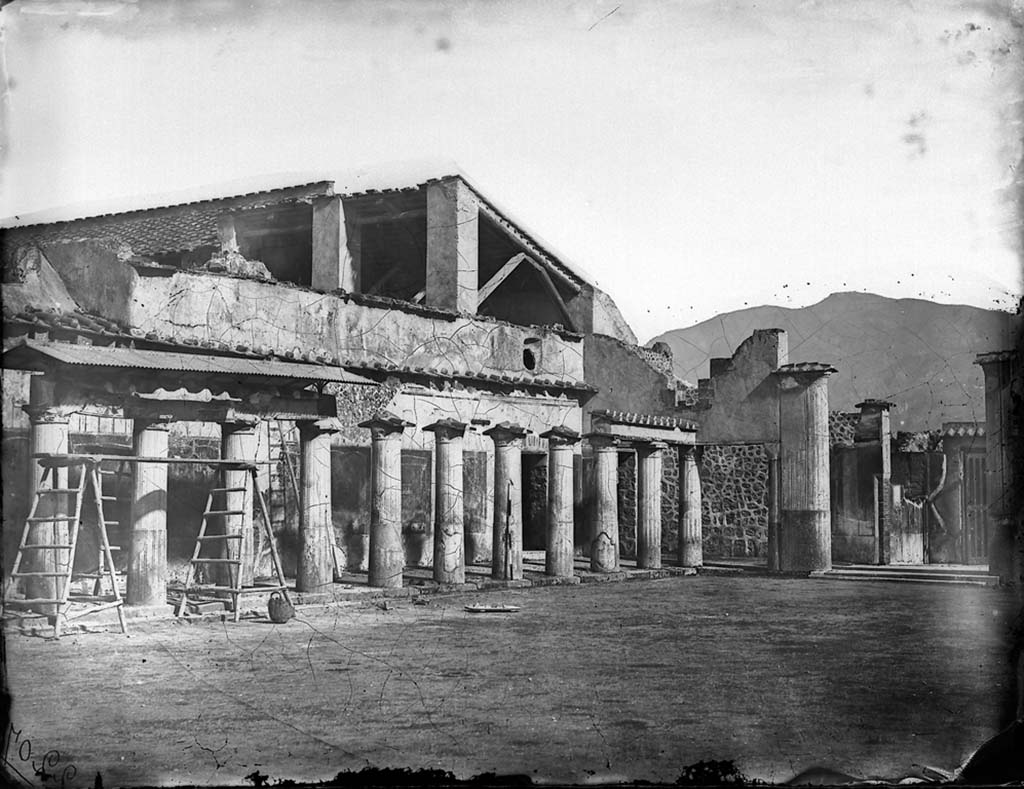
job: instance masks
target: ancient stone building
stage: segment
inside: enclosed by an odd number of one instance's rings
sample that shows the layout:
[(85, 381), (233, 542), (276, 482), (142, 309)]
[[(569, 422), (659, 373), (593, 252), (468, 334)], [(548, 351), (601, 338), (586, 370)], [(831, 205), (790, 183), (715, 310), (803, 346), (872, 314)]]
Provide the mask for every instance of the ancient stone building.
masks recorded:
[[(210, 489), (226, 490), (225, 529), (241, 542), (230, 554), (250, 584), (268, 570), (270, 554), (253, 527), (253, 483), (239, 467), (203, 462), (256, 463), (258, 487), (270, 497), (276, 549), (299, 591), (316, 592), (345, 572), (366, 572), (371, 586), (400, 586), (405, 566), (430, 566), (437, 582), (459, 583), (467, 565), (490, 565), (498, 580), (521, 576), (523, 548), (546, 550), (548, 574), (571, 577), (574, 557), (587, 556), (596, 571), (615, 570), (621, 550), (617, 501), (621, 457), (634, 458), (635, 498), (627, 548), (641, 566), (660, 567), (663, 547), (695, 565), (700, 557), (699, 489), (691, 450), (697, 425), (685, 419), (657, 418), (649, 406), (674, 407), (680, 394), (661, 352), (641, 348), (610, 298), (497, 207), (459, 172), (409, 175), (391, 181), (325, 180), (247, 194), (5, 230), (4, 239), (4, 464), (5, 486), (5, 521), (23, 521), (40, 478), (30, 454), (100, 453), (145, 457), (114, 492), (129, 500), (113, 526), (130, 605), (163, 605), (165, 584), (183, 577)], [(607, 384), (602, 349), (631, 359), (646, 387), (639, 396)], [(5, 528), (5, 561), (10, 565), (21, 529)]]

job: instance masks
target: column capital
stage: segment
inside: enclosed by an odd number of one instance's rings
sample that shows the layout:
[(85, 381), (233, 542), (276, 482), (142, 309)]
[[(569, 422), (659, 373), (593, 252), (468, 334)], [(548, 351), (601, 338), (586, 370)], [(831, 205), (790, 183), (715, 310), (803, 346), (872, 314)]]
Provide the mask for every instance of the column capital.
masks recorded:
[(570, 446), (579, 442), (582, 436), (576, 431), (563, 425), (553, 427), (538, 436), (549, 440), (549, 445), (558, 446)]
[(253, 433), (259, 421), (258, 419), (235, 419), (230, 421), (221, 422), (222, 433), (227, 434), (244, 433), (248, 432)]
[(301, 433), (326, 434), (333, 434), (338, 432), (342, 429), (339, 420), (335, 418), (326, 418), (317, 420), (297, 420), (296, 424)]
[(511, 423), (506, 421), (495, 425), (484, 432), (484, 435), (490, 436), (498, 446), (504, 446), (512, 444), (520, 440), (532, 431), (530, 431), (517, 424)]
[(370, 419), (362, 422), (357, 426), (369, 429), (373, 438), (382, 438), (392, 434), (402, 433), (407, 427), (414, 427), (413, 423), (409, 422), (391, 414), (380, 414)]
[(421, 429), (425, 432), (434, 432), (436, 440), (450, 440), (463, 437), (467, 428), (467, 424), (451, 418), (443, 418)]
[(620, 439), (613, 435), (605, 433), (595, 433), (591, 432), (584, 436), (587, 440), (590, 447), (597, 451), (602, 451), (613, 450), (620, 446), (621, 442)]
[(776, 377), (780, 388), (790, 390), (802, 386), (807, 386), (838, 371), (830, 365), (818, 362), (806, 362), (782, 365), (771, 373)]
[(650, 439), (648, 440), (634, 440), (634, 448), (638, 453), (651, 454), (661, 451), (668, 448), (668, 442)]
[(143, 430), (165, 432), (169, 432), (170, 428), (170, 421), (156, 417), (152, 420), (142, 419), (134, 418), (133, 432), (137, 432)]
[(72, 408), (52, 405), (39, 405), (27, 404), (20, 407), (29, 416), (31, 424), (68, 424), (71, 414), (75, 412)]

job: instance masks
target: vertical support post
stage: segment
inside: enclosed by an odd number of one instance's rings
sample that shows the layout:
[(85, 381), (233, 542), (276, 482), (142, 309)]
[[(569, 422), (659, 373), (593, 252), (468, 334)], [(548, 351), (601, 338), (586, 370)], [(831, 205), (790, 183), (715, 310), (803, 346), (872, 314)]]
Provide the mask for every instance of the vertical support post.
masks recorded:
[(667, 445), (661, 442), (652, 442), (636, 444), (637, 460), (638, 510), (637, 517), (637, 567), (645, 569), (661, 569), (663, 452)]
[(340, 289), (349, 292), (357, 292), (359, 288), (360, 261), (359, 256), (359, 245), (351, 243), (358, 230), (352, 223), (346, 221), (343, 201), (339, 195), (316, 199), (313, 204), (312, 225), (312, 271), (311, 284), (314, 289), (328, 291)]
[(573, 577), (574, 491), (574, 446), (580, 441), (580, 434), (570, 428), (557, 426), (539, 435), (548, 440), (549, 453), (548, 470), (548, 513), (545, 571), (548, 576), (567, 578)]
[(422, 429), (434, 433), (436, 462), (433, 561), (433, 579), (439, 583), (461, 584), (465, 582), (464, 543), (463, 439), (467, 425), (454, 419), (442, 419)]
[(990, 571), (998, 574), (1003, 582), (1020, 586), (1023, 582), (1024, 536), (1014, 526), (1015, 518), (1019, 518), (1020, 484), (1023, 480), (1016, 476), (1021, 458), (1017, 456), (1017, 445), (1021, 437), (1013, 431), (1014, 422), (1024, 417), (1020, 412), (1023, 395), (1019, 365), (1020, 359), (1017, 351), (998, 351), (980, 354), (974, 362), (983, 368), (985, 384), (986, 451), (985, 484), (989, 532), (987, 549)]
[[(254, 578), (253, 500), (252, 475), (247, 469), (225, 469), (222, 474), (224, 488), (244, 489), (224, 493), (224, 509), (241, 513), (223, 516), (224, 534), (241, 534), (241, 540), (225, 540), (224, 558), (240, 560), (237, 571), (229, 568), (218, 574), (218, 585), (233, 585), (234, 573), (238, 572), (238, 586), (253, 586)], [(221, 459), (252, 463), (256, 460), (256, 435), (254, 422), (222, 423)]]
[(402, 501), (401, 462), (401, 435), (412, 424), (393, 416), (382, 416), (360, 423), (359, 427), (370, 429), (372, 438), (371, 513), (370, 521), (368, 582), (371, 587), (398, 588), (402, 587), (405, 558), (402, 540), (401, 505)]
[[(130, 606), (166, 606), (167, 562), (167, 501), (168, 467), (166, 463), (146, 463), (133, 463), (133, 490), (131, 502), (131, 535), (129, 548), (125, 603)], [(133, 429), (133, 453), (140, 457), (168, 458), (169, 424), (160, 422), (147, 422), (136, 418)]]
[(680, 491), (681, 497), (680, 516), (679, 552), (678, 561), (681, 566), (694, 568), (701, 567), (703, 563), (702, 538), (702, 508), (700, 479), (695, 446), (681, 446), (680, 451)]
[(473, 471), (468, 463), (465, 467), (464, 489), (468, 505), (465, 510), (465, 518), (464, 529), (465, 533), (464, 552), (466, 565), (479, 565), (491, 562), (493, 551), (492, 539), (494, 494), (493, 458), (488, 452), (481, 452), (478, 456), (483, 460), (482, 477), (482, 489), (475, 489), (478, 483), (470, 475)]
[(478, 265), (478, 240), (479, 208), (477, 199), (468, 185), (459, 178), (453, 178), (427, 185), (427, 262), (425, 300), (426, 305), (472, 314), (477, 311)]
[(777, 445), (767, 445), (766, 449), (768, 457), (767, 502), (768, 513), (767, 532), (767, 566), (769, 571), (774, 572), (779, 571), (779, 536), (781, 516), (780, 497), (780, 472), (779, 451)]
[(523, 576), (522, 547), (523, 536), (522, 493), (522, 440), (529, 431), (518, 425), (503, 422), (484, 432), (492, 438), (495, 446), (493, 534), (492, 539), (492, 578), (502, 580), (521, 580)]
[(808, 364), (804, 365), (788, 365), (776, 371), (779, 390), (781, 495), (781, 525), (779, 537), (779, 570), (783, 572), (806, 573), (828, 570), (831, 566), (831, 539), (828, 408), (827, 376), (836, 370), (826, 365)]
[(874, 467), (877, 481), (876, 485), (877, 499), (875, 513), (877, 536), (876, 556), (879, 564), (890, 564), (895, 525), (894, 514), (893, 489), (891, 475), (891, 426), (889, 410), (896, 404), (880, 400), (869, 399), (855, 405), (861, 411), (854, 435), (855, 446), (876, 448)]
[(587, 436), (589, 444), (594, 454), (594, 501), (592, 515), (590, 554), (592, 572), (613, 572), (619, 570), (619, 533), (617, 488), (618, 482), (618, 439), (606, 434), (592, 433)]
[(299, 552), (296, 583), (296, 591), (311, 592), (321, 591), (333, 582), (333, 548), (335, 541), (332, 516), (330, 437), (335, 430), (332, 420), (299, 421), (300, 461), (300, 485)]
[(218, 218), (217, 229), (218, 241), (222, 252), (227, 253), (239, 253), (239, 246), (234, 218), (233, 214), (223, 214)]
[[(69, 450), (69, 417), (66, 410), (57, 406), (54, 400), (52, 383), (37, 375), (30, 378), (30, 403), (22, 408), (30, 418), (30, 456), (39, 453), (66, 454)], [(68, 550), (54, 550), (30, 551), (22, 569), (26, 572), (63, 572), (66, 566), (64, 562), (73, 561)], [(30, 462), (30, 495), (34, 498), (39, 490), (56, 488), (63, 489), (68, 487), (68, 469), (55, 467), (43, 482), (43, 470), (33, 458)], [(29, 543), (42, 544), (68, 544), (69, 538), (68, 522), (33, 524), (30, 528)], [(26, 593), (29, 598), (57, 599), (61, 594), (58, 578), (31, 577), (26, 580)], [(68, 497), (64, 495), (49, 495), (39, 502), (37, 517), (60, 516), (68, 514)], [(39, 612), (48, 615), (56, 614), (57, 605), (45, 604), (38, 607)]]

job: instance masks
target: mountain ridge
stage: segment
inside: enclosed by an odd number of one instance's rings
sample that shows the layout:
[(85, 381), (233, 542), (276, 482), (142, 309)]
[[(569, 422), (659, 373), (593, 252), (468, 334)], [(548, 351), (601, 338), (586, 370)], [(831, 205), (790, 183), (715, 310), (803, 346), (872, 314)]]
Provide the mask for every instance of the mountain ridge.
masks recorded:
[(664, 342), (672, 349), (675, 375), (689, 381), (707, 377), (709, 358), (730, 357), (737, 346), (756, 329), (778, 328), (787, 331), (790, 362), (815, 361), (829, 363), (839, 371), (829, 379), (830, 409), (848, 411), (865, 398), (880, 398), (896, 403), (892, 413), (894, 430), (938, 429), (946, 421), (984, 421), (984, 390), (982, 369), (973, 362), (978, 353), (1013, 348), (1021, 332), (1021, 315), (965, 305), (952, 305), (912, 298), (893, 299), (875, 294), (849, 291), (834, 293), (815, 304), (799, 308), (765, 305), (724, 313), (689, 327), (667, 331), (649, 342)]

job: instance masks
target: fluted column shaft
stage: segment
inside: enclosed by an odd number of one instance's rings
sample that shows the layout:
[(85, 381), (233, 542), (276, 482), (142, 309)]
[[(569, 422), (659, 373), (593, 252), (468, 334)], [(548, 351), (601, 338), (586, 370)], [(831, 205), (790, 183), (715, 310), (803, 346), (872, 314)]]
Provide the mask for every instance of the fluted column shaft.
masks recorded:
[[(167, 463), (134, 463), (131, 509), (131, 535), (129, 548), (125, 603), (131, 606), (157, 606), (166, 604), (167, 564), (167, 501), (168, 467)], [(138, 419), (134, 421), (133, 438), (133, 452), (138, 457), (168, 458), (169, 425), (165, 423), (148, 423)]]
[(619, 570), (619, 533), (617, 488), (618, 484), (618, 441), (610, 436), (591, 435), (588, 440), (594, 454), (594, 498), (592, 518), (590, 554), (592, 572), (613, 572)]
[(659, 442), (637, 444), (637, 489), (638, 493), (637, 522), (637, 543), (636, 556), (638, 568), (657, 569), (661, 567), (662, 516), (662, 489), (663, 451), (667, 445)]
[(300, 488), (299, 551), (296, 586), (298, 592), (321, 591), (333, 582), (333, 548), (335, 541), (332, 513), (331, 462), (330, 446), (332, 430), (317, 422), (298, 422), (300, 450)]
[(439, 583), (465, 583), (464, 544), (464, 494), (463, 441), (466, 425), (452, 420), (443, 420), (423, 429), (434, 433), (436, 469), (435, 476), (435, 500), (433, 562), (433, 579)]
[(556, 428), (540, 435), (549, 441), (548, 482), (548, 513), (545, 571), (548, 576), (564, 578), (573, 577), (574, 489), (574, 467), (573, 462), (574, 446), (579, 440), (579, 435), (572, 431)]
[(522, 437), (528, 432), (518, 426), (505, 424), (485, 431), (494, 441), (495, 448), (494, 477), (494, 511), (492, 545), (492, 578), (503, 580), (520, 580), (523, 576), (522, 547), (523, 542), (522, 487)]
[(371, 507), (368, 580), (369, 586), (384, 588), (398, 588), (402, 587), (405, 558), (402, 540), (401, 508), (402, 504), (401, 469), (401, 433), (409, 424), (396, 419), (374, 419), (360, 424), (371, 430), (372, 444)]
[[(236, 573), (240, 574), (240, 587), (252, 586), (254, 581), (253, 498), (252, 475), (248, 469), (225, 469), (222, 473), (224, 488), (234, 489), (224, 493), (224, 510), (241, 512), (237, 514), (223, 516), (223, 534), (238, 534), (242, 538), (225, 540), (224, 558), (239, 560), (242, 564), (222, 566), (227, 568), (218, 573), (218, 584), (232, 585)], [(221, 459), (251, 463), (256, 459), (256, 434), (254, 422), (222, 423)]]
[(686, 567), (701, 567), (703, 563), (702, 538), (702, 508), (700, 478), (695, 446), (685, 446), (680, 448), (680, 501), (678, 557), (679, 565)]

